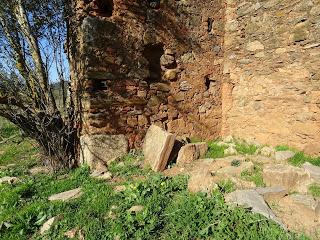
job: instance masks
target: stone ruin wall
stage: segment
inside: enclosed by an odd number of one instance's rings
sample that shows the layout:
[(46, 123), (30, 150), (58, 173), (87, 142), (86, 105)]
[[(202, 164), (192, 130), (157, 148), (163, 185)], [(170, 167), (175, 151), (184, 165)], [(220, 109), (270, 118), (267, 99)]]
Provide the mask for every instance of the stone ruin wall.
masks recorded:
[(320, 0), (288, 0), (248, 1), (228, 0), (226, 14), (226, 30), (224, 40), (224, 64), (223, 71), (224, 75), (223, 100), (223, 120), (222, 135), (232, 135), (270, 145), (288, 145), (305, 151), (311, 154), (320, 154)]
[(286, 144), (302, 149), (312, 154), (320, 154), (320, 125), (319, 118), (320, 90), (320, 62), (319, 58), (320, 50), (319, 0), (286, 1), (282, 0), (256, 1), (224, 0), (175, 0), (159, 1), (135, 0), (73, 0), (74, 15), (70, 22), (70, 41), (69, 45), (72, 67), (73, 89), (80, 90), (79, 101), (83, 115), (82, 134), (92, 136), (96, 134), (116, 135), (123, 134), (128, 138), (130, 148), (140, 147), (147, 128), (153, 123), (179, 135), (193, 137), (200, 139), (213, 139), (224, 136), (232, 135), (249, 140), (271, 145)]
[(218, 138), (221, 128), (221, 85), (222, 73), (221, 64), (223, 56), (224, 5), (222, 1), (216, 0), (209, 3), (205, 0), (183, 1), (167, 1), (158, 5), (157, 1), (131, 1), (127, 0), (75, 1), (76, 14), (73, 21), (74, 32), (78, 37), (74, 55), (81, 56), (78, 70), (73, 71), (75, 77), (83, 89), (83, 107), (84, 119), (83, 134), (124, 134), (128, 137), (130, 147), (140, 147), (147, 128), (153, 123), (161, 126), (169, 131), (182, 135), (188, 135), (203, 139)]

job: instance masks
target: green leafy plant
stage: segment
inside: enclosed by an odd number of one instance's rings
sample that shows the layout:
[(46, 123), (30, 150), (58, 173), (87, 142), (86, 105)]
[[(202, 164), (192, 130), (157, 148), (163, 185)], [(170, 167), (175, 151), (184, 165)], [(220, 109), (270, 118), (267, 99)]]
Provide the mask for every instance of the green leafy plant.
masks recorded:
[(320, 185), (318, 184), (312, 184), (309, 188), (309, 192), (312, 196), (316, 197), (320, 197)]

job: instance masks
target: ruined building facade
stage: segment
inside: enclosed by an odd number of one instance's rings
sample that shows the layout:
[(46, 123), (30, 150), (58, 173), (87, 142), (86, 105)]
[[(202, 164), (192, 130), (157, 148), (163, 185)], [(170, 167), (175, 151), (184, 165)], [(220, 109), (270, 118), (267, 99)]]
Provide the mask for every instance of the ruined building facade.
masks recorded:
[(86, 142), (98, 135), (112, 136), (116, 138), (125, 136), (130, 148), (140, 148), (144, 136), (149, 126), (154, 123), (173, 133), (205, 140), (214, 139), (230, 135), (251, 141), (273, 145), (289, 145), (312, 154), (320, 154), (320, 0), (314, 0), (246, 0), (73, 0), (72, 6), (73, 14), (70, 20), (69, 33), (69, 52), (71, 63), (72, 87), (78, 95), (77, 103), (82, 114), (82, 135)]

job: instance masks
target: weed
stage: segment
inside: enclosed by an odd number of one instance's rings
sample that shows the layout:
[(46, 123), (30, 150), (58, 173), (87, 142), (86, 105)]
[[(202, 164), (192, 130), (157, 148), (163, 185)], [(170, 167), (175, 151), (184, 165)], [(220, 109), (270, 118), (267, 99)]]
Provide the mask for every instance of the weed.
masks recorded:
[(320, 157), (318, 157), (314, 158), (306, 155), (302, 152), (297, 152), (289, 161), (289, 163), (295, 166), (301, 166), (303, 163), (308, 162), (309, 162), (314, 165), (319, 166), (320, 166)]
[(312, 196), (316, 197), (320, 197), (320, 185), (318, 184), (313, 184), (309, 187), (309, 191)]
[(218, 186), (221, 193), (228, 193), (232, 192), (236, 190), (235, 184), (230, 180), (222, 180), (218, 182)]
[(252, 171), (248, 171), (248, 170), (241, 173), (241, 176), (244, 180), (254, 182), (256, 186), (262, 187), (266, 185), (264, 183), (263, 181), (262, 170), (262, 166), (258, 164), (255, 164), (253, 169)]
[(208, 148), (207, 157), (209, 158), (213, 158), (213, 159), (217, 158), (221, 158), (224, 157), (224, 150), (227, 149), (227, 146), (223, 145), (218, 145), (218, 143), (214, 141), (212, 141), (208, 143)]
[(254, 155), (258, 148), (256, 145), (252, 144), (248, 144), (244, 142), (238, 141), (235, 142), (236, 146), (237, 147), (235, 147), (238, 153), (245, 154)]

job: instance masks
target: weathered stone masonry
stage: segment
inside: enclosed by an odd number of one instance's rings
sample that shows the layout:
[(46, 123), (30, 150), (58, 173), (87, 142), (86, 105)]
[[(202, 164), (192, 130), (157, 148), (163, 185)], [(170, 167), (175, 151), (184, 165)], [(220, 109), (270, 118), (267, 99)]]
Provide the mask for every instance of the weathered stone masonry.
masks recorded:
[(288, 144), (314, 154), (320, 151), (319, 116), (319, 71), (319, 36), (320, 32), (319, 19), (319, 1), (286, 1), (194, 0), (166, 1), (148, 0), (73, 0), (74, 15), (70, 22), (70, 48), (72, 67), (73, 88), (80, 92), (81, 108), (83, 115), (83, 123), (82, 132), (86, 137), (100, 135), (125, 135), (129, 141), (129, 148), (140, 147), (147, 128), (153, 123), (161, 126), (171, 132), (201, 139), (212, 139), (222, 136), (231, 135), (268, 144)]
[(293, 0), (245, 1), (228, 0), (226, 14), (226, 30), (224, 38), (224, 57), (223, 117), (223, 124), (222, 135), (232, 135), (266, 144), (275, 145), (282, 144), (292, 146), (312, 154), (320, 154), (320, 0)]

